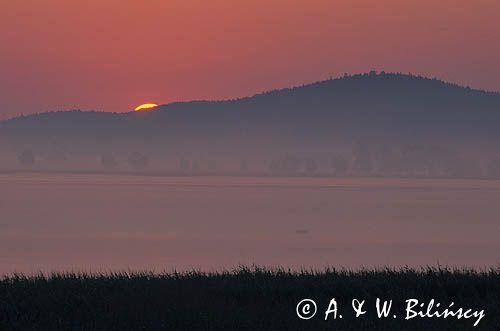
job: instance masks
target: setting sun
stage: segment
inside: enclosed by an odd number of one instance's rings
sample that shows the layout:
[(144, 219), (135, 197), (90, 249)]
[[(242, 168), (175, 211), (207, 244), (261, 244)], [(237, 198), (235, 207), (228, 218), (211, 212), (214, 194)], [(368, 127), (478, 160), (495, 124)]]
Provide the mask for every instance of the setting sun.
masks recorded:
[(152, 108), (154, 108), (158, 106), (158, 104), (150, 103), (145, 103), (147, 104), (143, 104), (135, 108), (135, 111), (141, 111), (148, 110)]

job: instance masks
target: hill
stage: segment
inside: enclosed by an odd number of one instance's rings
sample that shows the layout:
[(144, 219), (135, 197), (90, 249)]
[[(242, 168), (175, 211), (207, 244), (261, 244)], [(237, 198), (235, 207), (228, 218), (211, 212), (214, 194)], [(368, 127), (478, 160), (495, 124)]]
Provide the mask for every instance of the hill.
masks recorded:
[(243, 128), (248, 130), (267, 127), (277, 130), (284, 128), (303, 128), (308, 123), (321, 124), (321, 129), (367, 129), (373, 133), (400, 133), (409, 129), (417, 133), (432, 129), (444, 135), (452, 133), (458, 134), (471, 133), (484, 135), (497, 133), (492, 122), (500, 119), (500, 94), (483, 91), (418, 76), (399, 74), (388, 74), (384, 72), (347, 76), (297, 87), (271, 91), (240, 99), (220, 101), (194, 101), (162, 105), (151, 112), (114, 114), (108, 113), (72, 111), (46, 113), (20, 117), (1, 122), (3, 134), (24, 135), (40, 135), (44, 136), (93, 133), (101, 131), (103, 135), (111, 131), (122, 129), (146, 130), (142, 133), (182, 129), (207, 132), (221, 128), (230, 129)]
[[(331, 154), (333, 149), (345, 154), (348, 162), (356, 158), (356, 153), (383, 154), (389, 149), (425, 149), (428, 153), (445, 154), (456, 162), (457, 145), (462, 150), (476, 144), (475, 152), (497, 155), (491, 148), (500, 140), (500, 94), (478, 90), (423, 77), (403, 74), (372, 72), (328, 80), (302, 86), (272, 91), (240, 99), (219, 101), (194, 101), (162, 105), (149, 112), (107, 113), (74, 111), (46, 113), (20, 117), (0, 122), (0, 138), (15, 150), (30, 148), (46, 150), (52, 146), (63, 144), (65, 149), (84, 153), (110, 151), (124, 153), (136, 150), (150, 154), (171, 153), (177, 157), (194, 157), (205, 153), (239, 159), (246, 157), (269, 160), (272, 155), (309, 154), (313, 156)], [(483, 169), (495, 160), (483, 160)]]

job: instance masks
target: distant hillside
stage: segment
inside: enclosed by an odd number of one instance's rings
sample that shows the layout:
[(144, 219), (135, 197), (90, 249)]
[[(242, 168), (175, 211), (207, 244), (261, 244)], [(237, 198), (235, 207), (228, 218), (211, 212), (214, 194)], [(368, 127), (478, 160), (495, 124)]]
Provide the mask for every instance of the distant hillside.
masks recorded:
[(429, 134), (480, 137), (499, 137), (500, 111), (500, 94), (472, 89), (434, 79), (402, 74), (370, 73), (333, 79), (302, 86), (272, 91), (241, 99), (221, 101), (194, 101), (163, 105), (151, 112), (114, 114), (108, 113), (71, 111), (46, 113), (16, 118), (1, 122), (0, 132), (5, 138), (10, 136), (46, 138), (51, 137), (82, 138), (109, 137), (119, 135), (150, 136), (188, 133), (196, 135), (219, 134), (242, 130), (261, 130), (310, 134), (327, 132), (334, 130), (349, 132), (354, 135)]
[[(443, 145), (465, 146), (481, 143), (481, 149), (487, 149), (500, 142), (500, 94), (478, 90), (423, 77), (403, 74), (372, 72), (328, 80), (302, 86), (271, 91), (240, 99), (220, 101), (198, 101), (174, 103), (160, 106), (149, 112), (109, 113), (72, 111), (46, 113), (16, 118), (0, 122), (0, 139), (15, 149), (35, 148), (39, 150), (56, 144), (74, 152), (81, 151), (87, 152), (108, 150), (121, 151), (141, 150), (150, 154), (199, 154), (208, 151), (228, 156), (243, 154), (269, 158), (270, 155), (297, 153), (310, 154), (330, 153), (332, 149), (342, 150), (367, 149), (373, 154), (374, 144), (379, 150), (392, 149), (395, 144), (399, 150), (402, 145), (423, 149), (432, 149), (434, 154), (442, 154)], [(484, 153), (497, 153), (489, 150)]]

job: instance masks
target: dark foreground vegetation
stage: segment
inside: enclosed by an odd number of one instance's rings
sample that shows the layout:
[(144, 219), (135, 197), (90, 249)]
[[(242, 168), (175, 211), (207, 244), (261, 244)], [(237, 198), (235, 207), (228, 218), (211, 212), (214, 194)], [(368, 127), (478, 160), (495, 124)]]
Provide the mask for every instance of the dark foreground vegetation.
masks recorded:
[[(466, 270), (433, 269), (417, 270), (406, 269), (398, 270), (359, 271), (355, 272), (330, 270), (319, 272), (298, 272), (242, 268), (236, 271), (209, 274), (197, 272), (162, 274), (143, 273), (81, 274), (57, 274), (46, 276), (27, 277), (19, 275), (8, 276), (0, 280), (0, 331), (17, 330), (174, 330), (500, 330), (500, 269), (481, 272)], [(405, 300), (414, 298), (424, 302), (434, 299), (446, 307), (453, 301), (455, 306), (485, 311), (485, 316), (475, 328), (473, 319), (414, 318), (408, 321), (404, 320)], [(311, 320), (300, 320), (296, 314), (297, 303), (305, 298), (315, 299), (319, 311)], [(398, 314), (398, 318), (376, 318), (375, 301), (377, 297), (394, 302), (391, 312)], [(334, 320), (332, 315), (324, 322), (325, 311), (331, 298), (336, 298), (343, 318)], [(356, 319), (350, 302), (354, 298), (367, 301), (365, 305), (367, 313)]]

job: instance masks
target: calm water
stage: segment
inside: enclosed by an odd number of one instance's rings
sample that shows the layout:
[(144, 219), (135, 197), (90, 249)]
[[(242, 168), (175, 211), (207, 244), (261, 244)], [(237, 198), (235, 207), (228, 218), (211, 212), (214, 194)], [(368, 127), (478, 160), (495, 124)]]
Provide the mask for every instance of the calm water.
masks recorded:
[(96, 271), (123, 269), (183, 270), (193, 268), (209, 270), (231, 267), (241, 264), (256, 264), (269, 266), (302, 267), (343, 266), (348, 267), (413, 265), (500, 266), (500, 181), (458, 180), (342, 179), (272, 178), (170, 178), (86, 175), (0, 175), (0, 273), (73, 270)]

